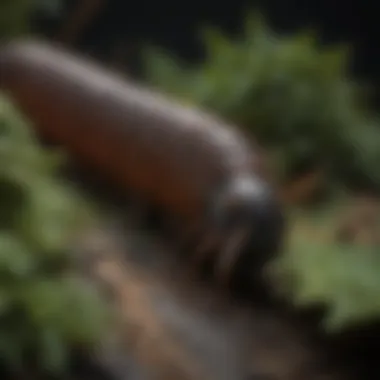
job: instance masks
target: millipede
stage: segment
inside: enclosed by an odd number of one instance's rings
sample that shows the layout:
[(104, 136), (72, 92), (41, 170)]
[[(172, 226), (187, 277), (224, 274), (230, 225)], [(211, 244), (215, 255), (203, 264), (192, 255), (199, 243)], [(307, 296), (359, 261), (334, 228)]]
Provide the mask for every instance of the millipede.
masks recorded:
[(54, 44), (36, 40), (15, 40), (3, 44), (0, 50), (0, 87), (30, 121), (38, 134), (60, 144), (77, 160), (87, 163), (121, 188), (131, 189), (141, 195), (146, 201), (159, 207), (165, 215), (175, 218), (182, 231), (192, 231), (189, 240), (195, 244), (188, 259), (191, 267), (197, 268), (207, 262), (212, 262), (214, 278), (220, 284), (228, 284), (238, 263), (244, 256), (252, 274), (277, 252), (283, 236), (283, 215), (272, 186), (262, 173), (258, 149), (238, 128), (205, 111), (183, 105), (106, 69), (86, 58), (70, 52)]

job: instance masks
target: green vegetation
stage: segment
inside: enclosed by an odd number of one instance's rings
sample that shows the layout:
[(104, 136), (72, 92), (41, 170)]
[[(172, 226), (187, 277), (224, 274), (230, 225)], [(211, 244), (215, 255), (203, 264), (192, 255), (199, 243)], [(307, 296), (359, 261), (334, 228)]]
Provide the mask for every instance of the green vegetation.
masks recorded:
[[(107, 317), (104, 306), (96, 292), (73, 271), (68, 253), (74, 238), (87, 219), (86, 207), (79, 198), (59, 181), (54, 174), (59, 160), (42, 150), (35, 140), (30, 127), (3, 95), (0, 99), (0, 359), (2, 367), (16, 371), (26, 367), (25, 356), (41, 369), (51, 371), (65, 371), (70, 348), (74, 345), (90, 344), (100, 338), (105, 331)], [(31, 360), (29, 352), (34, 356)]]
[[(188, 67), (170, 55), (157, 48), (147, 48), (144, 54), (147, 80), (155, 86), (187, 103), (199, 105), (214, 111), (248, 130), (274, 154), (279, 157), (278, 176), (282, 171), (285, 177), (306, 160), (322, 167), (330, 174), (330, 181), (353, 181), (380, 186), (380, 176), (374, 170), (379, 155), (380, 131), (365, 104), (366, 88), (349, 79), (347, 74), (350, 52), (346, 46), (323, 47), (318, 44), (317, 38), (311, 31), (290, 36), (276, 35), (258, 14), (249, 14), (245, 23), (244, 33), (241, 38), (233, 40), (214, 28), (206, 28), (202, 34), (205, 52), (205, 61), (194, 67)], [(370, 149), (360, 149), (364, 144), (366, 148), (369, 141)]]
[[(326, 315), (324, 321), (324, 327), (329, 331), (338, 331), (356, 324), (378, 319), (380, 315), (380, 302), (378, 296), (380, 288), (380, 264), (379, 245), (370, 242), (365, 244), (359, 241), (349, 243), (337, 242), (334, 235), (345, 207), (342, 201), (327, 205), (317, 212), (300, 212), (290, 218), (291, 231), (285, 254), (269, 268), (271, 276), (284, 296), (290, 297), (295, 305), (302, 308), (310, 306), (326, 306)], [(346, 198), (347, 203), (351, 200)]]
[[(354, 184), (365, 189), (380, 189), (380, 171), (378, 167), (380, 151), (380, 129), (377, 116), (373, 114), (367, 104), (366, 88), (349, 78), (350, 50), (345, 46), (321, 47), (315, 34), (307, 32), (286, 36), (276, 34), (258, 14), (250, 14), (246, 19), (244, 32), (241, 38), (233, 40), (215, 28), (208, 28), (202, 33), (206, 59), (197, 66), (187, 66), (169, 54), (159, 49), (149, 48), (144, 53), (147, 80), (153, 85), (185, 103), (193, 104), (212, 110), (251, 132), (272, 154), (278, 168), (277, 177), (285, 180), (296, 167), (308, 162), (322, 170), (330, 188), (339, 191)], [(325, 207), (324, 216), (316, 218), (315, 211), (299, 213), (292, 225), (286, 251), (275, 264), (275, 285), (299, 306), (309, 306), (320, 303), (326, 306), (325, 326), (331, 330), (341, 329), (353, 324), (380, 318), (380, 305), (378, 297), (380, 290), (380, 259), (376, 245), (365, 246), (358, 243), (337, 244), (331, 232), (337, 229), (339, 216), (342, 212), (333, 197)], [(330, 231), (330, 236), (326, 237), (321, 231)], [(295, 227), (309, 225), (309, 229)]]
[[(380, 131), (378, 119), (367, 106), (367, 88), (349, 78), (350, 50), (345, 46), (321, 46), (315, 33), (306, 32), (288, 36), (276, 34), (258, 14), (249, 14), (246, 19), (241, 37), (233, 40), (216, 28), (204, 28), (202, 35), (205, 51), (205, 61), (190, 67), (163, 50), (150, 48), (144, 52), (147, 81), (187, 104), (193, 104), (212, 110), (251, 132), (270, 152), (277, 166), (277, 177), (286, 180), (293, 170), (306, 162), (323, 170), (331, 188), (338, 189), (353, 184), (380, 189)], [(54, 175), (57, 160), (39, 148), (26, 124), (7, 100), (2, 98), (0, 102), (0, 237), (0, 360), (9, 368), (17, 368), (25, 353), (32, 349), (41, 368), (60, 370), (64, 368), (69, 346), (76, 343), (90, 342), (103, 332), (105, 315), (100, 301), (92, 289), (75, 275), (66, 252), (70, 241), (80, 226), (82, 205)], [(379, 290), (380, 261), (377, 244), (337, 243), (333, 235), (342, 211), (334, 200), (324, 206), (325, 213), (303, 211), (292, 218), (288, 244), (284, 254), (272, 265), (273, 283), (299, 307), (321, 304), (326, 306), (325, 326), (332, 332), (356, 323), (363, 323), (380, 317)], [(35, 0), (3, 0), (0, 5), (0, 37), (11, 37), (26, 33), (31, 12), (39, 2)]]

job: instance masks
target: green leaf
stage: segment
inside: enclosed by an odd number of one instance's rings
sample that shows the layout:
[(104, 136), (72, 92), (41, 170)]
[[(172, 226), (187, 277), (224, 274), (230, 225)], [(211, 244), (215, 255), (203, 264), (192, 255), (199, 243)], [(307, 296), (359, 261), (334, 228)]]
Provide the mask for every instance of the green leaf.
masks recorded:
[(56, 329), (46, 327), (40, 332), (39, 352), (40, 356), (40, 360), (44, 369), (51, 373), (57, 374), (58, 373), (63, 373), (68, 367), (69, 354), (67, 345), (64, 338), (57, 333)]
[(11, 233), (0, 233), (0, 269), (1, 277), (0, 282), (9, 277), (16, 278), (24, 278), (31, 274), (35, 268), (32, 256), (30, 255), (26, 246)]
[[(323, 324), (328, 332), (336, 332), (352, 325), (380, 317), (380, 301), (378, 297), (380, 286), (380, 280), (378, 274), (380, 270), (380, 261), (378, 247), (342, 244), (317, 236), (323, 231), (334, 231), (336, 220), (343, 207), (343, 202), (329, 207), (315, 215), (302, 213), (294, 216), (304, 225), (307, 220), (307, 227), (292, 233), (287, 250), (281, 258), (273, 265), (272, 274), (276, 278), (275, 282), (284, 294), (292, 299), (296, 305), (304, 307), (323, 304), (326, 308), (326, 315)], [(294, 230), (296, 224), (291, 227)]]
[(231, 60), (231, 51), (235, 50), (229, 39), (225, 37), (221, 31), (215, 28), (211, 27), (204, 27), (201, 32), (201, 37), (205, 48), (206, 54), (209, 60), (214, 64), (223, 64), (224, 59)]
[(4, 331), (0, 331), (0, 357), (2, 358), (2, 362), (6, 363), (6, 367), (13, 372), (19, 372), (23, 367), (23, 349), (22, 342), (18, 341), (15, 337), (8, 333)]
[(184, 91), (189, 84), (187, 74), (176, 61), (173, 57), (159, 49), (148, 47), (143, 50), (142, 55), (146, 72), (149, 73), (150, 80), (153, 86), (161, 87), (165, 86), (167, 94), (178, 94)]
[(256, 11), (247, 11), (244, 24), (245, 39), (248, 43), (251, 49), (264, 49), (270, 47), (272, 47), (275, 40), (275, 36), (267, 24), (264, 16), (260, 12)]
[(351, 53), (349, 46), (335, 46), (332, 48), (328, 48), (321, 52), (321, 63), (323, 71), (331, 78), (342, 77), (345, 75)]
[(107, 330), (107, 314), (103, 301), (94, 289), (89, 290), (81, 281), (68, 280), (72, 274), (72, 261), (68, 253), (68, 249), (77, 233), (86, 221), (89, 210), (75, 192), (70, 190), (67, 184), (57, 178), (56, 173), (58, 161), (56, 156), (48, 154), (39, 146), (30, 126), (8, 99), (0, 94), (0, 269), (0, 355), (3, 367), (16, 372), (25, 371), (23, 359), (30, 351), (37, 356), (35, 365), (43, 372), (47, 371), (51, 374), (57, 374), (67, 367), (66, 359), (70, 349), (75, 344), (84, 345), (97, 342), (103, 332)]

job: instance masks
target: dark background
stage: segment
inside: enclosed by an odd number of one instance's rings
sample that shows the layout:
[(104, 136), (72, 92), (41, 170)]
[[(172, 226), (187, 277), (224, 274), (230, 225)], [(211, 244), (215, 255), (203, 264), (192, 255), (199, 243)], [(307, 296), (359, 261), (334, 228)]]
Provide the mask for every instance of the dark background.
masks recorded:
[[(325, 43), (347, 42), (352, 44), (354, 51), (352, 70), (356, 77), (364, 78), (376, 87), (377, 94), (380, 82), (380, 50), (378, 46), (380, 25), (378, 21), (377, 0), (300, 0), (224, 1), (208, 0), (197, 2), (183, 1), (105, 0), (102, 11), (84, 28), (74, 46), (79, 49), (90, 53), (103, 60), (112, 55), (112, 51), (118, 43), (125, 50), (127, 66), (138, 71), (138, 63), (136, 59), (139, 47), (144, 43), (153, 43), (167, 48), (186, 60), (193, 61), (202, 58), (201, 46), (197, 34), (200, 25), (213, 24), (230, 33), (237, 33), (246, 8), (257, 8), (263, 11), (273, 28), (280, 32), (290, 32), (309, 27), (315, 28)], [(39, 17), (36, 21), (45, 34), (55, 35), (69, 18), (72, 11), (80, 1), (66, 0), (64, 10), (59, 18), (53, 19)]]

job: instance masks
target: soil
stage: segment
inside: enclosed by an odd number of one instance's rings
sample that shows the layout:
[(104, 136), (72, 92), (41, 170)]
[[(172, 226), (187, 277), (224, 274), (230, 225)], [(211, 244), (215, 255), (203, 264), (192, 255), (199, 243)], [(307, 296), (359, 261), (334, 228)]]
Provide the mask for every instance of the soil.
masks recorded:
[(284, 308), (260, 301), (244, 302), (234, 294), (221, 294), (204, 283), (190, 278), (181, 264), (181, 253), (176, 250), (171, 243), (162, 237), (159, 230), (128, 216), (128, 206), (106, 186), (102, 187), (98, 181), (84, 176), (83, 172), (75, 181), (80, 189), (95, 197), (107, 210), (108, 216), (98, 228), (91, 229), (78, 248), (78, 263), (81, 270), (107, 294), (118, 317), (114, 327), (114, 335), (102, 348), (98, 348), (90, 361), (116, 379), (141, 380), (178, 380), (240, 380), (288, 380), (349, 379), (339, 369), (339, 363), (305, 323), (289, 314)]

